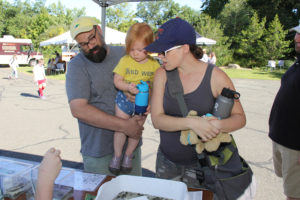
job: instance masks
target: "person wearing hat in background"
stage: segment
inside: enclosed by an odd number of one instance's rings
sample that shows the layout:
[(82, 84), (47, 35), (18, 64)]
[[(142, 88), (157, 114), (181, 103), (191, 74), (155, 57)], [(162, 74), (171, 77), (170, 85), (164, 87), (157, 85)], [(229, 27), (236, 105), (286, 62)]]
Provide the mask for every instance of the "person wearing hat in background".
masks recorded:
[[(80, 53), (69, 62), (68, 69), (66, 76), (66, 89), (70, 108), (73, 116), (78, 119), (81, 144), (81, 153), (83, 157), (83, 162), (85, 171), (102, 174), (113, 175), (108, 169), (108, 166), (113, 154), (113, 141), (114, 131), (122, 132), (129, 137), (139, 139), (142, 133), (145, 117), (141, 116), (137, 116), (127, 119), (123, 119), (115, 116), (114, 102), (117, 92), (113, 82), (113, 69), (118, 63), (120, 58), (125, 55), (125, 51), (123, 47), (117, 46), (106, 46), (101, 29), (97, 22), (94, 18), (84, 16), (74, 20), (70, 28), (71, 37), (76, 40), (80, 48)], [(139, 145), (133, 154), (131, 175), (141, 175), (141, 150)]]
[(156, 176), (159, 178), (176, 180), (185, 182), (188, 187), (201, 187), (197, 179), (195, 171), (198, 165), (197, 154), (193, 145), (186, 146), (180, 143), (180, 134), (181, 130), (192, 129), (204, 142), (216, 136), (220, 131), (225, 132), (230, 132), (242, 128), (246, 122), (246, 118), (241, 104), (239, 100), (235, 100), (230, 118), (219, 120), (215, 118), (210, 120), (201, 117), (193, 118), (182, 117), (176, 98), (171, 97), (166, 86), (167, 79), (166, 72), (177, 68), (184, 91), (184, 97), (188, 110), (194, 110), (198, 112), (198, 117), (211, 112), (216, 98), (221, 92), (224, 87), (235, 90), (232, 82), (228, 76), (219, 68), (200, 60), (203, 54), (201, 48), (196, 45), (196, 36), (194, 28), (187, 22), (179, 18), (175, 18), (168, 21), (161, 26), (158, 30), (157, 39), (145, 48), (147, 51), (159, 53), (159, 57), (163, 62), (162, 67), (157, 70), (154, 79), (153, 90), (151, 102), (151, 116), (154, 127), (160, 130), (160, 143), (157, 155), (156, 166)]
[(289, 30), (296, 32), (294, 39), (295, 46), (295, 50), (297, 54), (297, 60), (286, 72), (282, 77), (281, 81), (281, 85), (273, 103), (273, 105), (270, 113), (269, 124), (269, 136), (272, 140), (273, 154), (273, 162), (276, 175), (283, 178), (283, 183), (284, 193), (288, 200), (300, 200), (300, 191), (299, 187), (300, 183), (300, 121), (300, 25)]

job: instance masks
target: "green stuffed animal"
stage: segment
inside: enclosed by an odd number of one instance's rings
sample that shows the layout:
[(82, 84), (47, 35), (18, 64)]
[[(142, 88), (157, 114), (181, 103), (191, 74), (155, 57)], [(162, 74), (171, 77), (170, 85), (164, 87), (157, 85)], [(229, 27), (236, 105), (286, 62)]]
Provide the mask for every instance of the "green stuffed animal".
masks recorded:
[[(216, 151), (222, 142), (229, 143), (232, 141), (231, 137), (229, 133), (222, 132), (220, 133), (214, 138), (206, 142), (202, 142), (201, 139), (199, 139), (198, 135), (192, 130), (183, 130), (182, 132), (181, 130), (180, 142), (184, 145), (195, 144), (195, 148), (197, 153), (199, 154), (203, 152), (204, 149), (209, 152), (211, 152)], [(193, 110), (191, 110), (188, 114), (187, 118), (188, 117), (196, 117), (198, 118), (200, 116), (197, 116), (197, 112)]]

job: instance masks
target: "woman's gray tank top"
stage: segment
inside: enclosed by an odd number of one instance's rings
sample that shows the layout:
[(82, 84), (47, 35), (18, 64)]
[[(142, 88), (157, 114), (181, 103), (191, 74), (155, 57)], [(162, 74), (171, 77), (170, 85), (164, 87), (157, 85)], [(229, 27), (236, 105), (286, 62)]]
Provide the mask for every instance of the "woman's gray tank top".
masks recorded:
[[(168, 132), (160, 130), (160, 148), (162, 152), (166, 157), (166, 158), (175, 163), (183, 165), (189, 165), (193, 164), (197, 162), (197, 156), (194, 145), (190, 145), (186, 146), (180, 143), (180, 131), (174, 132)], [(211, 88), (211, 77), (212, 71), (215, 66), (216, 65), (208, 64), (205, 74), (202, 81), (199, 85), (197, 89), (190, 93), (184, 95), (184, 99), (189, 111), (190, 110), (194, 110), (197, 111), (199, 117), (207, 113), (211, 113), (215, 100)], [(167, 83), (166, 83), (164, 95), (163, 102), (164, 113), (168, 115), (182, 117), (180, 109), (176, 99), (171, 96), (168, 90)]]

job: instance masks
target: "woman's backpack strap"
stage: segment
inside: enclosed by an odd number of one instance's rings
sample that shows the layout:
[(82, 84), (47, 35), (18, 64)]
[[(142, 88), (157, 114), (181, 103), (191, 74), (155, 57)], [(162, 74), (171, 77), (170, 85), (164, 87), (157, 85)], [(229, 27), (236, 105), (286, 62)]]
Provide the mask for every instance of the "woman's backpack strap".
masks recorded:
[(188, 109), (185, 102), (183, 95), (184, 95), (183, 88), (178, 72), (177, 68), (171, 71), (166, 71), (167, 77), (167, 84), (168, 90), (173, 98), (176, 98), (177, 101), (181, 112), (184, 117), (187, 116), (188, 112)]

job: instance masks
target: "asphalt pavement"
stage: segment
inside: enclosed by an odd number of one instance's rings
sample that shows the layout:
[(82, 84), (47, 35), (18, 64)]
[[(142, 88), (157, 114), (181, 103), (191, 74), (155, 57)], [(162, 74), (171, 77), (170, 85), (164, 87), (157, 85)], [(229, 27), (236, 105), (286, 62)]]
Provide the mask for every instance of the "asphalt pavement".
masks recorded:
[[(78, 129), (77, 120), (71, 115), (67, 100), (64, 81), (48, 80), (45, 91), (46, 99), (38, 99), (37, 86), (33, 81), (33, 77), (31, 74), (19, 73), (19, 78), (15, 80), (10, 80), (7, 78), (10, 72), (9, 67), (0, 67), (0, 119), (1, 125), (0, 134), (1, 138), (0, 143), (0, 149), (32, 154), (42, 155), (51, 147), (55, 147), (62, 150), (62, 159), (81, 162), (79, 133)], [(237, 91), (241, 93), (241, 101), (247, 117), (247, 123), (244, 128), (233, 133), (241, 155), (247, 160), (254, 172), (257, 182), (257, 189), (256, 200), (280, 200), (285, 198), (283, 194), (282, 184), (282, 180), (274, 174), (272, 159), (272, 148), (271, 141), (268, 137), (268, 120), (271, 107), (275, 96), (280, 86), (280, 81), (244, 79), (233, 79)], [(142, 167), (151, 171), (155, 171), (155, 165), (156, 153), (159, 142), (159, 134), (157, 130), (153, 128), (149, 115), (145, 124), (145, 130), (143, 134), (142, 159)]]

